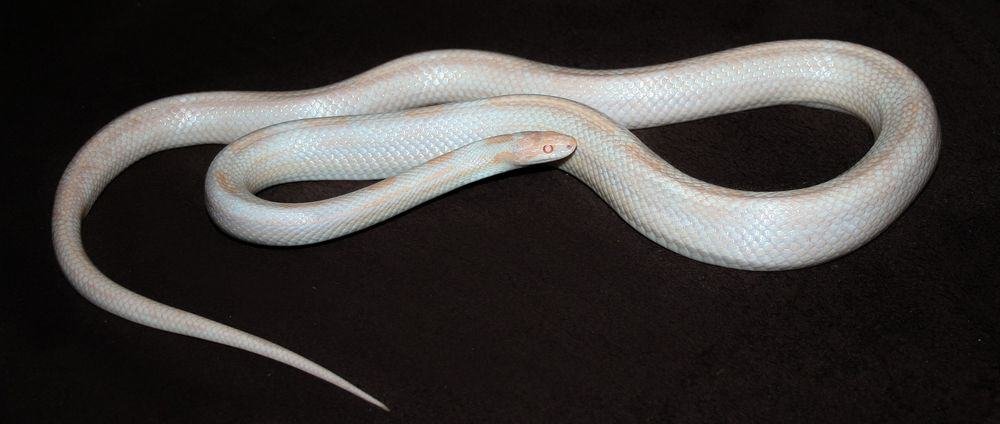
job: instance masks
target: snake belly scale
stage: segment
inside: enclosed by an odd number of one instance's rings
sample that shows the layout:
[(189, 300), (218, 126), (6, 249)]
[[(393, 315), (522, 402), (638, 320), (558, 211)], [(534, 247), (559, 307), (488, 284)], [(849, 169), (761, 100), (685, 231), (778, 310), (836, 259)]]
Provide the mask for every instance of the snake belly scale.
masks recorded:
[[(86, 256), (81, 238), (81, 224), (91, 205), (114, 177), (140, 158), (161, 150), (206, 143), (229, 144), (210, 166), (205, 187), (210, 214), (220, 227), (237, 238), (275, 245), (307, 245), (357, 231), (468, 182), (520, 166), (549, 161), (589, 186), (637, 231), (670, 250), (707, 263), (749, 270), (777, 270), (811, 266), (847, 253), (876, 236), (907, 207), (929, 178), (937, 159), (940, 137), (936, 112), (927, 89), (912, 71), (886, 54), (851, 43), (823, 40), (794, 40), (753, 45), (662, 65), (618, 70), (582, 70), (548, 65), (500, 54), (465, 50), (441, 50), (406, 56), (339, 83), (311, 90), (288, 92), (205, 92), (170, 97), (138, 107), (108, 124), (81, 148), (65, 171), (57, 190), (53, 213), (53, 238), (58, 261), (75, 289), (94, 304), (118, 316), (148, 326), (232, 346), (277, 360), (334, 384), (383, 409), (386, 405), (323, 367), (279, 345), (225, 325), (143, 297), (104, 276)], [(877, 138), (869, 152), (850, 169), (830, 181), (808, 188), (774, 192), (747, 192), (720, 187), (687, 176), (657, 156), (628, 131), (777, 104), (796, 104), (848, 112), (867, 122)], [(285, 182), (321, 179), (386, 179), (374, 186), (334, 199), (298, 204), (272, 203), (254, 196), (261, 188)]]

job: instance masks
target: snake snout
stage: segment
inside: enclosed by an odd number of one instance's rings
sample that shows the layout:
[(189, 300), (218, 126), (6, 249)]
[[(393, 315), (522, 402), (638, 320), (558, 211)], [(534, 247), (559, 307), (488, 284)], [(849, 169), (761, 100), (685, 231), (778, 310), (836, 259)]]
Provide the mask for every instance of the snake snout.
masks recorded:
[(534, 131), (514, 134), (514, 162), (519, 165), (528, 165), (549, 162), (565, 158), (574, 152), (577, 146), (576, 139), (567, 135), (551, 131)]

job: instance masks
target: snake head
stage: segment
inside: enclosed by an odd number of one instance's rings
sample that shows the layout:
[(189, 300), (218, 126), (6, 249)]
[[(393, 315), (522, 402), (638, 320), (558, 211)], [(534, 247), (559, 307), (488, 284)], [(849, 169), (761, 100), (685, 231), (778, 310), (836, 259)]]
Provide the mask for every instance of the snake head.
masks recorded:
[(513, 134), (513, 157), (512, 162), (522, 166), (549, 162), (565, 158), (575, 151), (577, 142), (574, 138), (560, 133), (549, 131), (532, 131)]

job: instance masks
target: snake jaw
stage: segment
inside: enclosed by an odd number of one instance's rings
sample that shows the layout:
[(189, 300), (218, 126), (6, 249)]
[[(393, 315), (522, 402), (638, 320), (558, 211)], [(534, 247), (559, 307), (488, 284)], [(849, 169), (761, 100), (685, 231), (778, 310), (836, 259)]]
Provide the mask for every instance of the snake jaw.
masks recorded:
[(514, 134), (512, 150), (513, 155), (511, 161), (515, 164), (521, 166), (550, 162), (565, 158), (574, 152), (577, 146), (577, 141), (572, 137), (552, 131), (532, 131)]

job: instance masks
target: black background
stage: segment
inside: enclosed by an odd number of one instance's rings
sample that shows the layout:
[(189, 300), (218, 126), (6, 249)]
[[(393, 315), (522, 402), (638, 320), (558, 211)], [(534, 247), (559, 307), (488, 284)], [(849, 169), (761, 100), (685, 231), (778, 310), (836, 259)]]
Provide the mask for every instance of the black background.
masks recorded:
[[(996, 272), (1000, 94), (996, 3), (916, 1), (863, 4), (792, 2), (526, 2), (505, 0), (479, 4), (326, 2), (320, 7), (289, 3), (199, 4), (147, 1), (100, 6), (17, 7), (4, 17), (7, 69), (19, 72), (4, 99), (14, 118), (5, 132), (9, 168), (4, 224), (10, 250), (4, 260), (0, 402), (3, 422), (686, 422), (799, 421), (822, 422), (979, 422), (1000, 419), (1000, 306)], [(614, 68), (662, 63), (758, 42), (795, 38), (829, 38), (861, 43), (894, 55), (924, 79), (938, 106), (944, 143), (936, 173), (909, 209), (879, 237), (855, 252), (820, 266), (788, 272), (745, 272), (706, 265), (661, 248), (631, 229), (585, 186), (562, 172), (543, 167), (501, 176), (455, 191), (367, 231), (314, 246), (283, 250), (240, 243), (215, 228), (204, 208), (202, 178), (219, 145), (156, 153), (123, 172), (104, 192), (85, 221), (83, 240), (100, 270), (134, 291), (278, 342), (328, 367), (387, 403), (393, 412), (385, 413), (313, 377), (246, 352), (146, 328), (102, 312), (72, 290), (57, 267), (50, 245), (49, 213), (58, 177), (77, 149), (100, 127), (135, 106), (169, 95), (208, 90), (288, 90), (314, 87), (341, 80), (404, 54), (436, 48), (472, 48), (497, 51), (564, 66)], [(773, 190), (808, 186), (832, 178), (858, 160), (873, 142), (867, 126), (850, 116), (798, 107), (774, 107), (635, 132), (639, 138), (681, 169), (710, 182), (742, 189)], [(316, 200), (364, 186), (357, 182), (293, 183), (264, 191), (269, 200)]]

